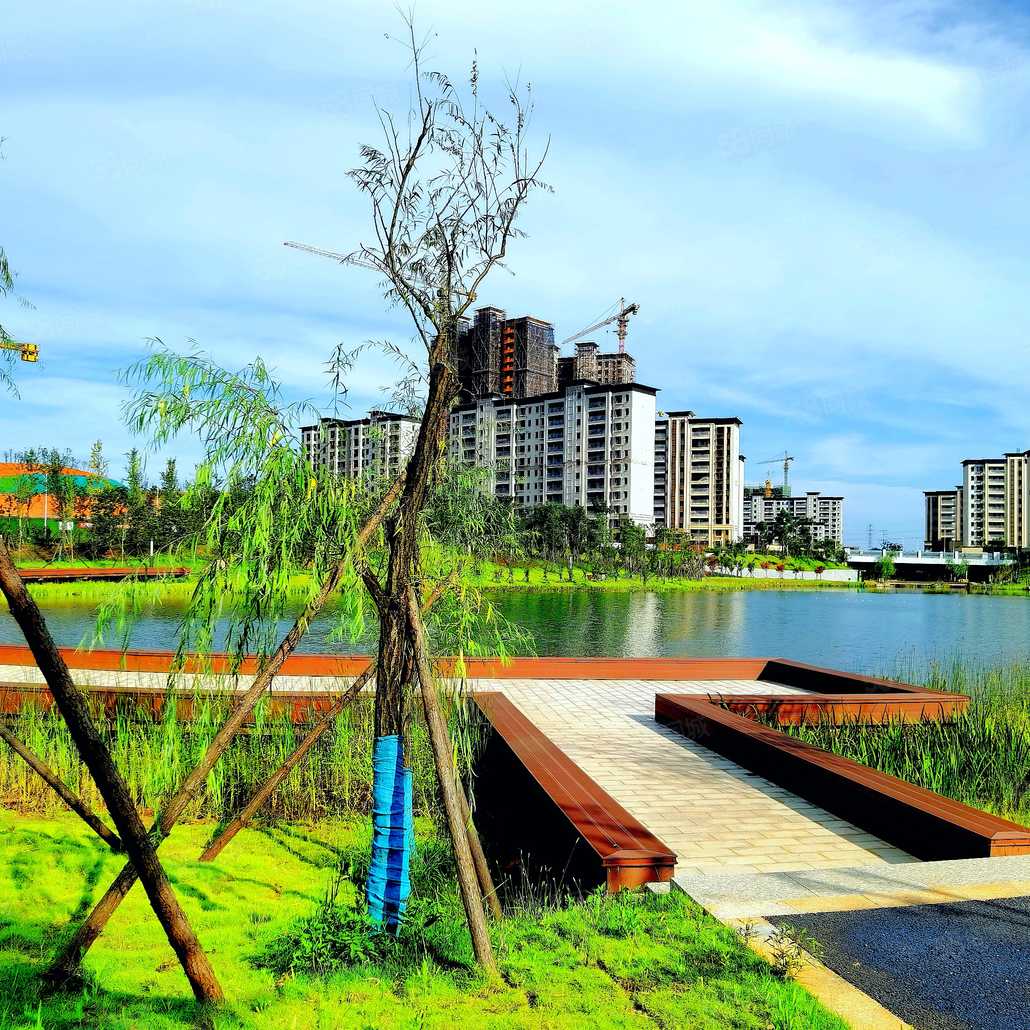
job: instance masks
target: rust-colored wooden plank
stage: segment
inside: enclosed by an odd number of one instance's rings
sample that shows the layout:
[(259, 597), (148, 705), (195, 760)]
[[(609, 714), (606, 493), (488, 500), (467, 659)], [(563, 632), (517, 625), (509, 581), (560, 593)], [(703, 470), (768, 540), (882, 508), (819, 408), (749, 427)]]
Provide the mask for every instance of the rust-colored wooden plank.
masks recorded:
[(784, 658), (770, 658), (757, 678), (761, 681), (771, 681), (821, 694), (922, 693), (944, 696), (950, 695), (898, 681), (825, 668)]
[[(965, 823), (991, 829), (991, 833), (1017, 831), (1022, 834), (1030, 832), (1015, 824), (884, 773), (771, 728), (745, 720), (738, 722), (739, 716), (707, 705), (692, 695), (663, 695), (656, 696), (656, 714), (658, 709), (657, 697), (671, 699), (692, 718), (698, 716), (736, 731), (743, 731), (748, 738), (779, 750), (788, 758), (804, 758), (839, 775), (876, 788), (879, 792), (946, 813)], [(663, 712), (669, 711), (663, 703)]]
[(895, 720), (914, 722), (925, 720), (941, 720), (960, 713), (968, 707), (969, 696), (928, 691), (894, 695), (851, 694), (801, 695), (735, 694), (731, 695), (709, 694), (707, 699), (737, 714), (753, 718), (760, 716), (772, 719), (779, 725), (818, 724), (822, 722), (842, 723), (855, 721), (873, 723), (882, 723)]
[[(694, 681), (731, 679), (776, 682), (819, 693), (848, 694), (935, 692), (899, 682), (835, 671), (779, 658), (648, 658), (524, 657), (502, 662), (491, 659), (466, 659), (463, 673), (469, 679), (550, 679)], [(168, 673), (173, 656), (172, 652), (62, 649), (61, 653), (70, 669)], [(356, 676), (367, 666), (369, 657), (356, 655), (294, 654), (284, 663), (281, 676), (332, 677)], [(0, 665), (33, 666), (34, 662), (27, 646), (0, 645)], [(227, 656), (216, 654), (211, 657), (208, 669), (219, 674), (231, 671)], [(256, 661), (248, 657), (237, 670), (244, 676), (256, 672)], [(444, 661), (441, 666), (446, 674), (455, 675), (459, 671), (455, 661)], [(206, 672), (200, 662), (187, 662), (184, 672)]]
[(690, 695), (657, 694), (656, 719), (730, 759), (921, 858), (934, 859), (985, 857), (997, 854), (1030, 854), (1030, 829), (970, 807), (819, 748)]
[[(658, 680), (757, 679), (769, 660), (762, 658), (702, 659), (688, 658), (635, 659), (558, 657), (553, 658), (525, 657), (502, 662), (492, 659), (466, 659), (463, 674), (470, 679), (596, 679), (600, 680), (649, 679)], [(130, 651), (61, 649), (62, 655), (71, 669), (168, 673), (173, 656), (171, 652), (136, 650)], [(294, 654), (284, 663), (280, 676), (357, 676), (368, 665), (369, 657), (353, 655)], [(0, 645), (0, 665), (34, 666), (29, 648), (18, 645)], [(214, 673), (225, 673), (230, 668), (227, 656), (217, 653), (211, 657), (209, 667)], [(249, 657), (239, 666), (240, 675), (252, 675), (257, 663)], [(454, 675), (458, 672), (457, 662), (445, 660), (441, 666), (445, 674)], [(198, 662), (188, 662), (183, 672), (202, 672), (206, 669)]]
[[(167, 691), (161, 688), (129, 687), (88, 687), (89, 697), (109, 718), (114, 716), (120, 705), (132, 705), (139, 713), (157, 719), (162, 712), (168, 696)], [(277, 717), (287, 712), (295, 724), (309, 724), (315, 721), (330, 708), (337, 695), (332, 691), (309, 692), (303, 691), (290, 692), (276, 691), (270, 693), (265, 713)], [(48, 688), (41, 685), (6, 683), (0, 685), (0, 715), (18, 715), (25, 707), (34, 707), (46, 710), (53, 706), (53, 699)], [(193, 717), (196, 700), (220, 700), (230, 702), (234, 699), (234, 694), (224, 691), (199, 690), (178, 692), (174, 695), (178, 717), (186, 721)], [(247, 721), (247, 725), (254, 724), (253, 714)]]
[(41, 567), (20, 569), (19, 573), (24, 582), (31, 583), (54, 581), (90, 581), (121, 580), (131, 577), (142, 579), (167, 578), (182, 578), (190, 575), (190, 570), (184, 567), (154, 568), (110, 567), (100, 568), (78, 567), (59, 568)]

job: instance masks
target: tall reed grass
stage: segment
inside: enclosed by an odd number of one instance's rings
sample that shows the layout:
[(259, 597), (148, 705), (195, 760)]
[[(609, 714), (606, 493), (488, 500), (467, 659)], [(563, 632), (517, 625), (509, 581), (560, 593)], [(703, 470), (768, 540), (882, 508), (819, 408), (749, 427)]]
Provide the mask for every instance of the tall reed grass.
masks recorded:
[[(228, 712), (229, 699), (197, 697), (192, 720), (177, 717), (174, 704), (165, 706), (165, 714), (156, 721), (127, 703), (109, 720), (96, 713), (97, 722), (139, 808), (156, 811), (163, 797), (174, 791), (199, 759)], [(337, 717), (335, 724), (276, 791), (261, 815), (266, 820), (299, 821), (367, 813), (371, 808), (373, 700), (363, 696)], [(204, 792), (187, 811), (186, 818), (230, 818), (248, 799), (255, 788), (279, 767), (306, 734), (308, 727), (293, 724), (286, 713), (270, 716), (264, 702), (257, 708), (254, 727), (238, 735), (208, 778)], [(96, 810), (103, 811), (103, 804), (59, 713), (28, 707), (7, 722), (13, 732)], [(50, 813), (63, 807), (55, 795), (17, 756), (0, 743), (0, 804), (24, 811)], [(410, 750), (417, 815), (434, 815), (436, 805), (435, 776), (432, 754), (422, 721), (415, 719), (411, 727)], [(476, 749), (475, 724), (465, 713), (466, 702), (458, 701), (450, 715), (460, 765), (467, 772)]]
[(892, 722), (881, 727), (851, 722), (840, 726), (828, 724), (782, 728), (792, 735), (833, 752), (958, 801), (1024, 824), (1030, 823), (1030, 663), (994, 669), (957, 663), (946, 665), (934, 664), (923, 675), (912, 675), (911, 670), (895, 670), (894, 677), (920, 683), (933, 689), (969, 694), (972, 700), (966, 712), (948, 721)]

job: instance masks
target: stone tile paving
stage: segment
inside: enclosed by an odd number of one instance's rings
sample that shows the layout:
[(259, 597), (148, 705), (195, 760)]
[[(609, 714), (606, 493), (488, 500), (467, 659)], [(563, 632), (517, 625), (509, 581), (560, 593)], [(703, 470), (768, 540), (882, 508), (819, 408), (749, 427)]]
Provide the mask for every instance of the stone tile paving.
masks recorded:
[(786, 686), (749, 680), (697, 681), (475, 680), (475, 688), (503, 692), (590, 776), (678, 855), (678, 874), (746, 873), (827, 869), (914, 861), (910, 855), (659, 724), (653, 719), (655, 692), (702, 694), (805, 693)]
[(949, 902), (1017, 897), (1030, 894), (1030, 856), (999, 857), (896, 864), (876, 863), (858, 867), (769, 873), (677, 874), (673, 886), (685, 892), (718, 917), (727, 921), (769, 916), (785, 916), (791, 914), (933, 904)]

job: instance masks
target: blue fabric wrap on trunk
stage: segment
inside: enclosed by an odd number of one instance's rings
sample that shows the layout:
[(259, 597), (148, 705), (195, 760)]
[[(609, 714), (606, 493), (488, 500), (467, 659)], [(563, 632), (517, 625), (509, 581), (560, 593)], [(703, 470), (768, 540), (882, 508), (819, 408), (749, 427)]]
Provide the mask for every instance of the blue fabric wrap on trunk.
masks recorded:
[(412, 796), (411, 770), (404, 765), (403, 746), (397, 734), (376, 738), (373, 751), (373, 825), (372, 858), (366, 889), (369, 914), (373, 921), (396, 933), (401, 924), (410, 890), (409, 872), (413, 841)]

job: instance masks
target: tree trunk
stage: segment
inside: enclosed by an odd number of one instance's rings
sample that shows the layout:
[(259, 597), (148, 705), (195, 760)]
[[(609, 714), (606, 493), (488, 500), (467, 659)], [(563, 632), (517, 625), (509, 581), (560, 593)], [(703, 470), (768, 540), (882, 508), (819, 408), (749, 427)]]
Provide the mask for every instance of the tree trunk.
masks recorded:
[(51, 769), (4, 726), (0, 725), (0, 736), (25, 763), (45, 781), (73, 812), (79, 815), (82, 820), (116, 853), (124, 850), (120, 839), (92, 810), (86, 803), (69, 789)]
[(28, 593), (11, 560), (5, 544), (0, 540), (0, 587), (66, 722), (79, 753), (94, 779), (147, 894), (153, 909), (182, 965), (197, 1000), (203, 1003), (224, 1002), (224, 994), (211, 966), (177, 899), (125, 784), (89, 714), (86, 698), (75, 685), (37, 606)]
[[(208, 775), (265, 692), (271, 685), (283, 664), (306, 633), (309, 624), (322, 609), (337, 588), (344, 569), (342, 561), (329, 575), (318, 594), (305, 608), (214, 738), (201, 760), (188, 776), (173, 798), (164, 805), (150, 829), (157, 847), (171, 830), (187, 807), (202, 790)], [(98, 903), (51, 963), (44, 975), (49, 982), (60, 985), (74, 976), (85, 954), (96, 940), (137, 879), (134, 867), (130, 862), (121, 871)], [(402, 472), (355, 538), (355, 553), (364, 548), (400, 492), (405, 480)]]
[(313, 727), (282, 766), (277, 770), (257, 789), (248, 803), (224, 829), (200, 856), (202, 862), (212, 861), (250, 821), (271, 796), (282, 782), (333, 724), (336, 718), (357, 696), (374, 675), (375, 665), (371, 664), (338, 698)]
[(434, 685), (415, 593), (411, 589), (408, 600), (408, 606), (414, 656), (419, 679), (427, 726), (432, 746), (437, 773), (456, 861), (459, 886), (477, 960), (488, 973), (494, 976), (499, 975), (489, 935), (476, 868), (472, 855), (465, 819), (468, 807), (459, 800), (457, 779), (449, 736)]
[(385, 588), (371, 570), (365, 570), (364, 580), (378, 612), (379, 631), (374, 721), (373, 764), (373, 848), (365, 893), (371, 918), (392, 933), (399, 932), (410, 890), (408, 871), (413, 825), (409, 792), (410, 770), (404, 753), (407, 733), (406, 687), (410, 685), (408, 598), (420, 554), (419, 521), (438, 462), (449, 406), (446, 366), (436, 365), (432, 370), (426, 408), (415, 449), (408, 464), (405, 488), (395, 511), (385, 522), (388, 562)]
[(494, 918), (498, 920), (502, 918), (503, 914), (497, 893), (482, 844), (471, 813), (466, 795), (461, 783), (460, 778), (456, 777), (456, 789), (461, 811), (462, 819), (466, 827), (469, 844), (481, 892), (487, 903)]

